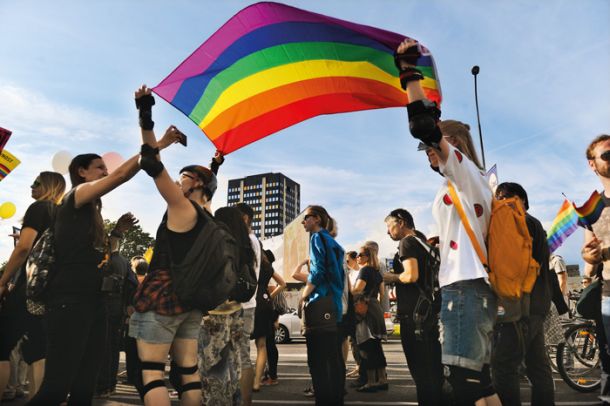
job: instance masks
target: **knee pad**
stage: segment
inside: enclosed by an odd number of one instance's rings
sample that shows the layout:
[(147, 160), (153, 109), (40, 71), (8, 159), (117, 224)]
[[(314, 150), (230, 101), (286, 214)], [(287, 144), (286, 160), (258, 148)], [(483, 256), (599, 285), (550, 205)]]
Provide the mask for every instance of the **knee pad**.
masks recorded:
[(198, 370), (197, 365), (190, 367), (185, 367), (179, 366), (172, 360), (170, 368), (169, 380), (174, 388), (178, 393), (179, 398), (181, 398), (182, 393), (187, 391), (194, 390), (201, 390), (202, 388), (201, 381), (192, 382), (185, 384), (182, 383), (182, 375), (190, 375), (195, 374)]
[(165, 383), (163, 379), (158, 379), (151, 381), (145, 385), (143, 383), (143, 370), (155, 370), (163, 372), (165, 369), (165, 363), (144, 361), (140, 360), (139, 363), (139, 372), (136, 376), (136, 380), (135, 385), (138, 392), (142, 401), (144, 400), (146, 393), (153, 389), (158, 387), (165, 386)]
[[(492, 393), (488, 395), (488, 389), (484, 385), (488, 384), (491, 388), (491, 378), (483, 378), (483, 371), (480, 372), (460, 367), (450, 365), (447, 379), (451, 386), (452, 395), (455, 405), (463, 406), (470, 405), (474, 405), (477, 400), (489, 396), (494, 393), (492, 387)], [(489, 366), (486, 373), (489, 375)]]

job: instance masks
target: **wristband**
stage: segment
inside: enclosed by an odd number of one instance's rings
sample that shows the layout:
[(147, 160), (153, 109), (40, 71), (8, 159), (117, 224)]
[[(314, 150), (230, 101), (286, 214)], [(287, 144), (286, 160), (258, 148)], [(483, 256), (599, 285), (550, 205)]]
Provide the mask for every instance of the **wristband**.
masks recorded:
[(442, 138), (442, 134), (437, 124), (441, 113), (434, 103), (427, 100), (420, 100), (408, 104), (407, 107), (409, 119), (409, 126), (411, 134), (416, 138), (420, 140), (425, 144), (431, 147), (437, 148)]
[(145, 130), (149, 131), (153, 130), (154, 126), (154, 122), (152, 119), (152, 114), (151, 110), (140, 110), (139, 113), (139, 124), (142, 130)]
[(424, 78), (423, 74), (417, 69), (415, 68), (408, 68), (401, 72), (399, 76), (400, 78), (401, 86), (405, 91), (407, 87), (408, 82), (423, 80)]

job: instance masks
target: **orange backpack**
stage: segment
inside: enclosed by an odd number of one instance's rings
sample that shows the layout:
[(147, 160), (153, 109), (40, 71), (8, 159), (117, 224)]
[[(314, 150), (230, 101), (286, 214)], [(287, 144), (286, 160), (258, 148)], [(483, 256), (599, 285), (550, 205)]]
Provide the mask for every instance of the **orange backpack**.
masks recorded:
[(488, 274), (489, 280), (493, 290), (501, 299), (514, 300), (521, 299), (524, 293), (528, 295), (532, 291), (540, 266), (532, 256), (532, 239), (527, 228), (525, 212), (520, 201), (517, 197), (500, 200), (493, 198), (491, 215), (486, 244), (488, 251), (488, 262), (473, 232), (453, 185), (449, 182), (449, 193), (473, 246)]

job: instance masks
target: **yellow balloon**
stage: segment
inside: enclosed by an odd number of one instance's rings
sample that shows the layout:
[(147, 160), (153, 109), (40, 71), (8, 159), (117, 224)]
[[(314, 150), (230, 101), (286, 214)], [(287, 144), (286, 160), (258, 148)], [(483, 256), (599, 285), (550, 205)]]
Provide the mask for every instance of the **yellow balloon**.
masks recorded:
[(1, 205), (0, 206), (0, 217), (3, 219), (7, 219), (12, 217), (16, 212), (16, 207), (13, 203), (9, 202), (6, 202)]

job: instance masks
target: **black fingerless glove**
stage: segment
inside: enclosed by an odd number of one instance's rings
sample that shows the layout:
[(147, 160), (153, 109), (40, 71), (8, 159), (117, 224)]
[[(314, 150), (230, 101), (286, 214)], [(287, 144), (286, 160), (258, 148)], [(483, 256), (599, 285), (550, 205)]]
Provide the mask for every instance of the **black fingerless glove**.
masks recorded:
[(144, 130), (153, 130), (154, 126), (154, 122), (152, 119), (152, 107), (155, 103), (155, 98), (151, 95), (145, 95), (135, 99), (136, 106), (139, 111), (139, 121), (140, 127)]
[(427, 100), (420, 100), (408, 104), (407, 107), (409, 119), (409, 128), (412, 135), (428, 146), (437, 148), (442, 138), (442, 134), (437, 124), (441, 114), (440, 110), (436, 107), (436, 103), (430, 102)]
[(413, 45), (406, 49), (405, 52), (399, 54), (397, 53), (394, 54), (394, 58), (395, 64), (398, 70), (402, 72), (403, 68), (401, 68), (401, 61), (403, 61), (409, 65), (413, 65), (413, 66), (417, 65), (417, 60), (422, 56), (420, 51), (418, 45)]
[(156, 156), (159, 152), (159, 148), (153, 148), (147, 144), (143, 144), (141, 147), (140, 157), (140, 166), (147, 174), (153, 178), (155, 178), (163, 171), (164, 167), (163, 163), (159, 160), (158, 160)]
[(412, 81), (416, 81), (423, 80), (424, 77), (420, 70), (413, 67), (409, 67), (401, 71), (399, 76), (400, 78), (401, 86), (405, 91), (408, 83)]

